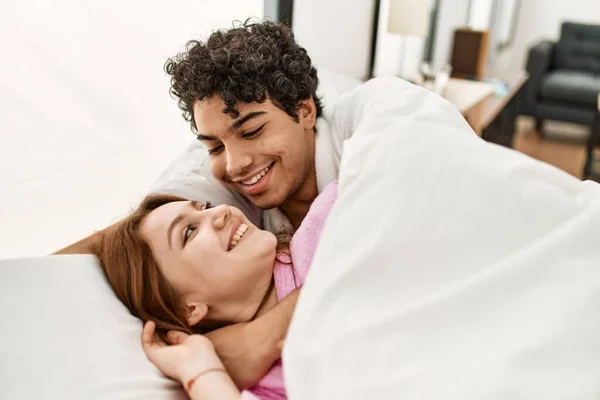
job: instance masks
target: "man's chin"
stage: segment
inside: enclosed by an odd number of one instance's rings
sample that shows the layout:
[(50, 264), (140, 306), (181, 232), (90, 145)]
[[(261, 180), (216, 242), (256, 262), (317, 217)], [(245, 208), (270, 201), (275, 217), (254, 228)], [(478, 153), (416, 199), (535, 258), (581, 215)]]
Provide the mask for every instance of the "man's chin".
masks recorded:
[(257, 207), (264, 210), (267, 210), (278, 207), (281, 203), (274, 199), (262, 198), (261, 197), (263, 196), (256, 196), (256, 198), (248, 197), (247, 197), (249, 201), (255, 205)]
[(281, 196), (275, 193), (268, 187), (262, 192), (260, 194), (252, 195), (247, 193), (241, 188), (236, 185), (229, 184), (226, 185), (229, 189), (238, 193), (245, 197), (248, 200), (257, 207), (264, 210), (268, 210), (280, 206), (285, 200), (285, 196), (280, 199)]

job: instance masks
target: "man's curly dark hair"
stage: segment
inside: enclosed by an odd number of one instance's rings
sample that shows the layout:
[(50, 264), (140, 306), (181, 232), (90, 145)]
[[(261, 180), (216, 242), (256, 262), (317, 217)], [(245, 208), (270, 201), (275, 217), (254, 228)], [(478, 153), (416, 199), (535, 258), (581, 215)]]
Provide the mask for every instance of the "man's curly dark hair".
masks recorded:
[(251, 23), (247, 20), (228, 30), (214, 31), (205, 42), (194, 40), (188, 42), (185, 51), (169, 59), (166, 63), (164, 69), (171, 77), (171, 95), (177, 99), (184, 118), (191, 123), (192, 131), (196, 131), (193, 115), (193, 105), (195, 101), (205, 99), (215, 94), (220, 95), (226, 106), (224, 111), (236, 119), (240, 114), (234, 107), (238, 101), (263, 103), (267, 98), (298, 122), (298, 109), (300, 101), (313, 97), (316, 107), (317, 116), (321, 116), (322, 104), (316, 93), (318, 82), (317, 72), (304, 48), (298, 45), (291, 30), (287, 25), (270, 22)]

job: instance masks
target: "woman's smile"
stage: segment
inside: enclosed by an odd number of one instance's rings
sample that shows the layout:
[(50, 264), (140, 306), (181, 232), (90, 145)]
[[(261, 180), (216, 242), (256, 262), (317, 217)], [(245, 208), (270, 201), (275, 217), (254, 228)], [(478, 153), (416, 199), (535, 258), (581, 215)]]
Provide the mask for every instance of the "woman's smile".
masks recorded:
[(231, 239), (230, 238), (229, 250), (231, 250), (237, 245), (248, 229), (248, 225), (244, 224), (245, 223), (240, 223), (238, 227), (231, 233), (233, 233)]

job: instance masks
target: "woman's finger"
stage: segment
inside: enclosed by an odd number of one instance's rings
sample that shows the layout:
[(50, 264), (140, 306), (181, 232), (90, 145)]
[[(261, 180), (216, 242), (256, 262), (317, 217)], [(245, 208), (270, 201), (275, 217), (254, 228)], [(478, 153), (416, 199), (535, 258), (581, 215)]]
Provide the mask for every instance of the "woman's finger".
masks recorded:
[(181, 344), (185, 338), (187, 338), (189, 335), (183, 332), (174, 330), (170, 330), (167, 334), (166, 337), (168, 342), (172, 345), (174, 345)]
[(144, 349), (148, 349), (152, 347), (163, 347), (168, 346), (155, 331), (156, 324), (152, 321), (148, 321), (148, 323), (144, 327), (142, 334), (142, 342)]
[(144, 349), (145, 350), (149, 349), (153, 344), (154, 339), (155, 325), (154, 321), (147, 321), (144, 326), (143, 328), (142, 335), (142, 345)]

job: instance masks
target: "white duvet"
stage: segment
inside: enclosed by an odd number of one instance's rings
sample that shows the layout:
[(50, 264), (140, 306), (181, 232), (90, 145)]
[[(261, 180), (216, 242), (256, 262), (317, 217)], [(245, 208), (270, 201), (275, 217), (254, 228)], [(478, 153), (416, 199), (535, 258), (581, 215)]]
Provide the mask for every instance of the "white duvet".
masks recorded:
[[(477, 139), (458, 114), (437, 96), (415, 97), (385, 108), (370, 104), (371, 117), (362, 118), (354, 137), (346, 143), (341, 166), (340, 198), (331, 214), (293, 320), (284, 354), (286, 381), (291, 399), (511, 399), (600, 398), (600, 343), (598, 310), (600, 303), (600, 196), (597, 184), (581, 182), (553, 168)], [(1, 257), (48, 253), (108, 224), (134, 198), (140, 197), (190, 132), (167, 93), (168, 85), (161, 68), (166, 56), (211, 24), (216, 14), (207, 11), (211, 1), (187, 1), (172, 5), (136, 2), (30, 2), (4, 2), (0, 8), (0, 42), (12, 61), (3, 64), (0, 123), (5, 140), (1, 148), (3, 200), (0, 252)], [(61, 398), (150, 399), (178, 398), (184, 395), (147, 362), (139, 344), (141, 325), (116, 301), (93, 259), (86, 256), (55, 256), (0, 262), (0, 399)], [(168, 170), (164, 176), (176, 182), (179, 171)], [(234, 11), (244, 20), (241, 4)], [(200, 184), (204, 177), (189, 170)], [(216, 19), (231, 21), (229, 13)]]
[(354, 136), (345, 143), (341, 169), (339, 199), (329, 217), (309, 275), (294, 316), (284, 351), (285, 376), (290, 399), (588, 399), (600, 397), (600, 186), (592, 182), (582, 182), (557, 169), (510, 150), (487, 143), (476, 137), (457, 113), (440, 111), (447, 107), (444, 101), (427, 96), (413, 99), (414, 113), (396, 112), (393, 107), (381, 110), (363, 121)]

